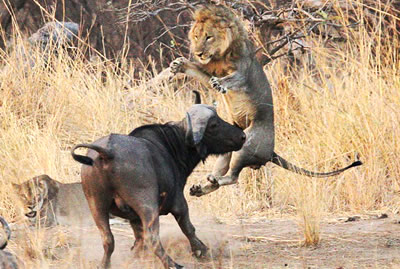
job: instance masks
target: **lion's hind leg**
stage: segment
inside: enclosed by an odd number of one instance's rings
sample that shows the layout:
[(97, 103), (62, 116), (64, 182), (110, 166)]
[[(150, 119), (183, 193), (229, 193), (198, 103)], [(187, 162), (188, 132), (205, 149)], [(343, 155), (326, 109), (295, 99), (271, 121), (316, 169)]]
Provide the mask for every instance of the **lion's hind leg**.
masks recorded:
[[(190, 195), (199, 197), (210, 193), (216, 190), (221, 186), (236, 184), (239, 178), (239, 175), (242, 169), (247, 166), (245, 160), (246, 158), (240, 154), (242, 151), (237, 152), (233, 152), (231, 161), (230, 166), (231, 166), (226, 176), (216, 174), (212, 174), (207, 177), (208, 182), (204, 185), (193, 185), (190, 189)], [(223, 170), (218, 171), (223, 173)]]
[(213, 168), (212, 174), (216, 176), (222, 176), (226, 175), (229, 170), (231, 160), (232, 156), (232, 152), (228, 152), (230, 153), (223, 154), (219, 156), (218, 157), (215, 164)]

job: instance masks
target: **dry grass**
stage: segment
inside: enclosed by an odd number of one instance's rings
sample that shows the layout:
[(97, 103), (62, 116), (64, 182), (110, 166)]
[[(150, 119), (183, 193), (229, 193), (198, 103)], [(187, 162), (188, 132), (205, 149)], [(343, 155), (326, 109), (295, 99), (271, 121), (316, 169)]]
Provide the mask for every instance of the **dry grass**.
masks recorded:
[[(283, 62), (277, 60), (265, 68), (274, 91), (276, 118), (276, 151), (292, 162), (304, 167), (316, 170), (329, 170), (351, 163), (354, 151), (359, 153), (365, 165), (329, 179), (311, 179), (299, 176), (269, 164), (259, 171), (244, 170), (238, 186), (225, 187), (212, 194), (202, 198), (189, 198), (189, 204), (195, 208), (201, 208), (202, 212), (220, 217), (230, 217), (276, 214), (298, 214), (300, 226), (307, 245), (318, 243), (320, 239), (319, 224), (324, 214), (363, 213), (374, 209), (397, 214), (400, 210), (400, 91), (398, 46), (381, 40), (382, 45), (376, 46), (378, 37), (369, 35), (361, 29), (350, 33), (354, 37), (338, 50), (326, 49), (319, 38), (311, 38), (313, 68), (299, 67), (295, 74), (285, 71)], [(9, 220), (18, 219), (10, 182), (19, 183), (36, 175), (45, 173), (62, 182), (79, 181), (79, 165), (70, 158), (69, 149), (77, 142), (89, 142), (108, 133), (127, 133), (134, 128), (145, 123), (180, 120), (192, 102), (191, 89), (198, 86), (194, 83), (179, 85), (177, 90), (167, 83), (149, 88), (145, 80), (150, 76), (146, 74), (132, 86), (128, 86), (126, 74), (132, 74), (133, 70), (127, 65), (124, 72), (116, 72), (111, 65), (103, 62), (89, 63), (79, 58), (71, 58), (64, 53), (50, 57), (51, 65), (46, 65), (37, 52), (32, 51), (32, 56), (37, 62), (34, 68), (27, 67), (19, 56), (12, 52), (1, 52), (0, 94), (0, 214)], [(14, 247), (15, 252), (25, 252), (26, 261), (33, 266), (45, 268), (51, 263), (45, 253), (44, 241), (40, 230), (30, 236), (24, 246)], [(205, 165), (201, 165), (189, 180), (188, 185), (205, 179), (215, 159), (210, 158)], [(204, 103), (212, 103), (217, 97), (216, 93), (203, 92)], [(226, 116), (224, 108), (219, 106), (220, 115)], [(22, 46), (23, 42), (17, 39), (16, 46)]]

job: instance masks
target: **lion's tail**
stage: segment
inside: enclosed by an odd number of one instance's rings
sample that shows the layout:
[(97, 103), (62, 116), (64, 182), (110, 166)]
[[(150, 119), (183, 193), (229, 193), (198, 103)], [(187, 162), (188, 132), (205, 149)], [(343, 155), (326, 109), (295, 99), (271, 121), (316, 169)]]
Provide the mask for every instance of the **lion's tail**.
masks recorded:
[(81, 163), (86, 165), (93, 166), (94, 160), (91, 158), (87, 156), (76, 154), (74, 151), (79, 148), (88, 148), (94, 150), (98, 152), (100, 158), (104, 160), (110, 160), (114, 158), (114, 157), (113, 153), (109, 150), (96, 145), (88, 144), (77, 144), (71, 151), (72, 156), (74, 160)]
[(311, 177), (327, 177), (337, 175), (350, 168), (362, 165), (361, 161), (357, 160), (348, 166), (334, 171), (324, 173), (318, 172), (314, 172), (298, 167), (293, 164), (292, 164), (274, 152), (273, 157), (271, 161), (276, 164), (282, 167), (283, 168), (296, 173), (299, 174)]

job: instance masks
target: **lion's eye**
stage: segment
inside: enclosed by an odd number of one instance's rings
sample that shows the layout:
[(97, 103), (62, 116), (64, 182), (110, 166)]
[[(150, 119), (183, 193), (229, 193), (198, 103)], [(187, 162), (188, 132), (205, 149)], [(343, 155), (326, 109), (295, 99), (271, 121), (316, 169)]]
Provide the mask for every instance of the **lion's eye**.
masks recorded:
[(198, 36), (196, 34), (194, 37), (195, 40), (198, 40)]
[(208, 41), (212, 39), (214, 37), (210, 36), (207, 36), (206, 39), (206, 41)]

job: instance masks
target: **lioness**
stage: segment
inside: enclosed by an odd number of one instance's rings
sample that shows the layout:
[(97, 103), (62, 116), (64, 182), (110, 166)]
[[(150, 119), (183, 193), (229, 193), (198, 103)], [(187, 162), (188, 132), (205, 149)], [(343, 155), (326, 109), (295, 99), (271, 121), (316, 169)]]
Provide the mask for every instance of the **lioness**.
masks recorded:
[(83, 192), (81, 183), (73, 183), (63, 184), (51, 178), (47, 175), (41, 175), (28, 180), (21, 184), (13, 184), (15, 190), (27, 210), (25, 215), (32, 219), (39, 217), (45, 225), (50, 226), (58, 224), (67, 225), (74, 225), (89, 224), (93, 223), (89, 208)]
[(170, 64), (171, 73), (181, 72), (194, 77), (206, 83), (210, 83), (212, 87), (225, 94), (223, 98), (233, 122), (245, 131), (247, 138), (246, 143), (240, 151), (223, 155), (219, 157), (213, 170), (213, 174), (208, 176), (209, 183), (203, 186), (194, 184), (191, 189), (191, 195), (200, 196), (207, 194), (219, 188), (219, 186), (233, 184), (237, 182), (239, 174), (244, 167), (258, 168), (270, 161), (286, 169), (303, 175), (317, 177), (333, 176), (355, 166), (361, 165), (360, 161), (355, 162), (347, 167), (327, 173), (316, 173), (298, 167), (290, 163), (274, 152), (274, 118), (272, 94), (269, 83), (261, 65), (255, 57), (256, 51), (253, 44), (248, 37), (248, 33), (241, 22), (230, 9), (221, 5), (207, 5), (196, 10), (194, 16), (194, 22), (189, 33), (189, 37), (191, 44), (191, 50), (197, 62), (192, 62), (184, 58), (178, 58)]

